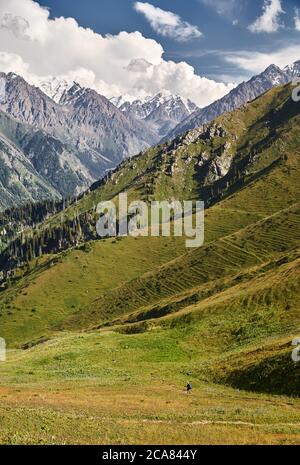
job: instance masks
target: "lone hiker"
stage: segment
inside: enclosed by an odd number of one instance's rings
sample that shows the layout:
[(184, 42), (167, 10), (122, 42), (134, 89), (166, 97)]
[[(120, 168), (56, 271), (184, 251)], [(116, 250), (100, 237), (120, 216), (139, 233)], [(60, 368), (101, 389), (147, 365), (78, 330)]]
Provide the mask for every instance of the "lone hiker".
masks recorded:
[(186, 386), (186, 388), (187, 394), (191, 393), (192, 389), (192, 384), (190, 383), (189, 382)]

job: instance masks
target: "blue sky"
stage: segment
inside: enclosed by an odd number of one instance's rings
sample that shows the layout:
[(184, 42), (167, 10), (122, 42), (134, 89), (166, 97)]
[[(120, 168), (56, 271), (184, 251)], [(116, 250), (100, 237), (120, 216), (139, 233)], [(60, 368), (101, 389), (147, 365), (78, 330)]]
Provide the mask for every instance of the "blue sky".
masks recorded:
[(0, 71), (18, 73), (37, 86), (41, 80), (52, 82), (54, 78), (70, 81), (75, 80), (84, 86), (93, 88), (108, 98), (121, 95), (131, 98), (144, 97), (165, 90), (191, 99), (200, 106), (205, 106), (229, 92), (236, 84), (262, 71), (272, 63), (281, 67), (300, 59), (300, 0), (83, 0), (0, 0)]
[(116, 34), (123, 30), (130, 32), (138, 30), (146, 37), (153, 38), (162, 44), (165, 51), (164, 58), (179, 61), (183, 60), (193, 65), (197, 73), (215, 79), (239, 81), (252, 75), (251, 71), (242, 70), (233, 64), (228, 63), (224, 64), (223, 55), (229, 52), (241, 50), (256, 52), (261, 51), (265, 53), (273, 52), (281, 47), (300, 40), (300, 32), (295, 30), (294, 17), (296, 8), (300, 6), (300, 0), (285, 0), (281, 2), (285, 13), (281, 17), (284, 26), (275, 33), (252, 33), (248, 28), (262, 13), (264, 0), (218, 0), (153, 0), (149, 2), (154, 6), (177, 14), (185, 21), (197, 26), (203, 34), (202, 38), (189, 40), (183, 43), (161, 35), (152, 29), (148, 21), (134, 10), (132, 0), (57, 0), (38, 0), (41, 5), (49, 7), (52, 16), (73, 16), (83, 27), (89, 27), (102, 34)]

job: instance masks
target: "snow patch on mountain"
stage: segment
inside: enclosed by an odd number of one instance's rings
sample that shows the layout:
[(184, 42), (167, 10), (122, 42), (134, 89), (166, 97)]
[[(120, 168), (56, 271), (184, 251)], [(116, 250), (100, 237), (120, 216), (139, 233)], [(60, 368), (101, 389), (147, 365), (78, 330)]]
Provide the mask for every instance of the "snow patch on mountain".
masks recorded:
[[(138, 97), (127, 94), (116, 97), (113, 97), (109, 99), (111, 103), (115, 105), (118, 109), (119, 108), (124, 104), (127, 103), (131, 104), (136, 101), (137, 101), (137, 98)], [(142, 100), (141, 98), (140, 100)]]
[(196, 110), (198, 108), (196, 104), (185, 98), (178, 95), (174, 95), (170, 91), (165, 90), (155, 95), (137, 99), (131, 96), (121, 96), (110, 99), (112, 103), (125, 113), (128, 112), (135, 115), (139, 119), (145, 119), (156, 109), (162, 107), (171, 115), (174, 110), (179, 106), (183, 106), (189, 114)]
[(36, 81), (34, 84), (35, 85), (41, 89), (46, 95), (52, 99), (57, 103), (59, 103), (62, 96), (62, 95), (72, 87), (74, 83), (73, 81), (69, 81), (65, 79), (60, 79), (55, 77), (51, 77), (45, 80)]
[(127, 96), (120, 96), (110, 100), (123, 114), (132, 116), (136, 119), (141, 120), (150, 126), (153, 131), (157, 134), (159, 139), (165, 135), (170, 130), (196, 110), (198, 109), (197, 105), (185, 98), (178, 95), (175, 95), (168, 91), (164, 90), (153, 96), (148, 96), (144, 98), (135, 99)]
[(285, 72), (289, 74), (291, 78), (299, 77), (300, 75), (300, 60), (299, 60), (290, 65), (287, 65), (284, 69)]
[(6, 81), (2, 76), (0, 79), (0, 103), (5, 103), (6, 87)]

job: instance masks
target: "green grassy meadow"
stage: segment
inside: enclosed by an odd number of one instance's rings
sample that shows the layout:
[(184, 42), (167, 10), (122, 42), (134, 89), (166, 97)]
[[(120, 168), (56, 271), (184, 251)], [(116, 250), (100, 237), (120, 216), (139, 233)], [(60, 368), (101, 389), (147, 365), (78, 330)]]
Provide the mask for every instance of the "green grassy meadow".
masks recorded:
[[(286, 396), (246, 391), (219, 384), (207, 379), (207, 373), (198, 373), (203, 363), (203, 352), (198, 352), (197, 346), (191, 346), (188, 335), (176, 330), (158, 329), (143, 334), (125, 335), (107, 331), (93, 332), (88, 334), (72, 333), (61, 334), (42, 344), (26, 351), (14, 350), (9, 353), (8, 360), (1, 370), (0, 399), (0, 438), (2, 443), (15, 444), (68, 444), (72, 443), (115, 444), (171, 444), (175, 443), (198, 444), (298, 444), (300, 431), (300, 403), (298, 398)], [(187, 380), (193, 379), (193, 392), (188, 396), (183, 388)], [(213, 346), (212, 359), (216, 358)], [(211, 354), (205, 353), (208, 360)]]

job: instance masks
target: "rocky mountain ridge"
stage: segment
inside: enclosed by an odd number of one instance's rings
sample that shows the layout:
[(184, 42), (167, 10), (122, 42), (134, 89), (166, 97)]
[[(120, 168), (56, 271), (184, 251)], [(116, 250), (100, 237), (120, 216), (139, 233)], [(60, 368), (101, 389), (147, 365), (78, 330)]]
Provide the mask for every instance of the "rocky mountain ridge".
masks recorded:
[(165, 139), (171, 139), (187, 131), (195, 128), (209, 122), (224, 113), (232, 111), (253, 100), (272, 88), (272, 87), (285, 84), (292, 81), (293, 78), (300, 75), (300, 60), (282, 69), (275, 65), (271, 65), (258, 75), (253, 77), (248, 82), (243, 82), (233, 89), (227, 95), (208, 106), (195, 111), (182, 122), (177, 125), (174, 129), (169, 132)]

